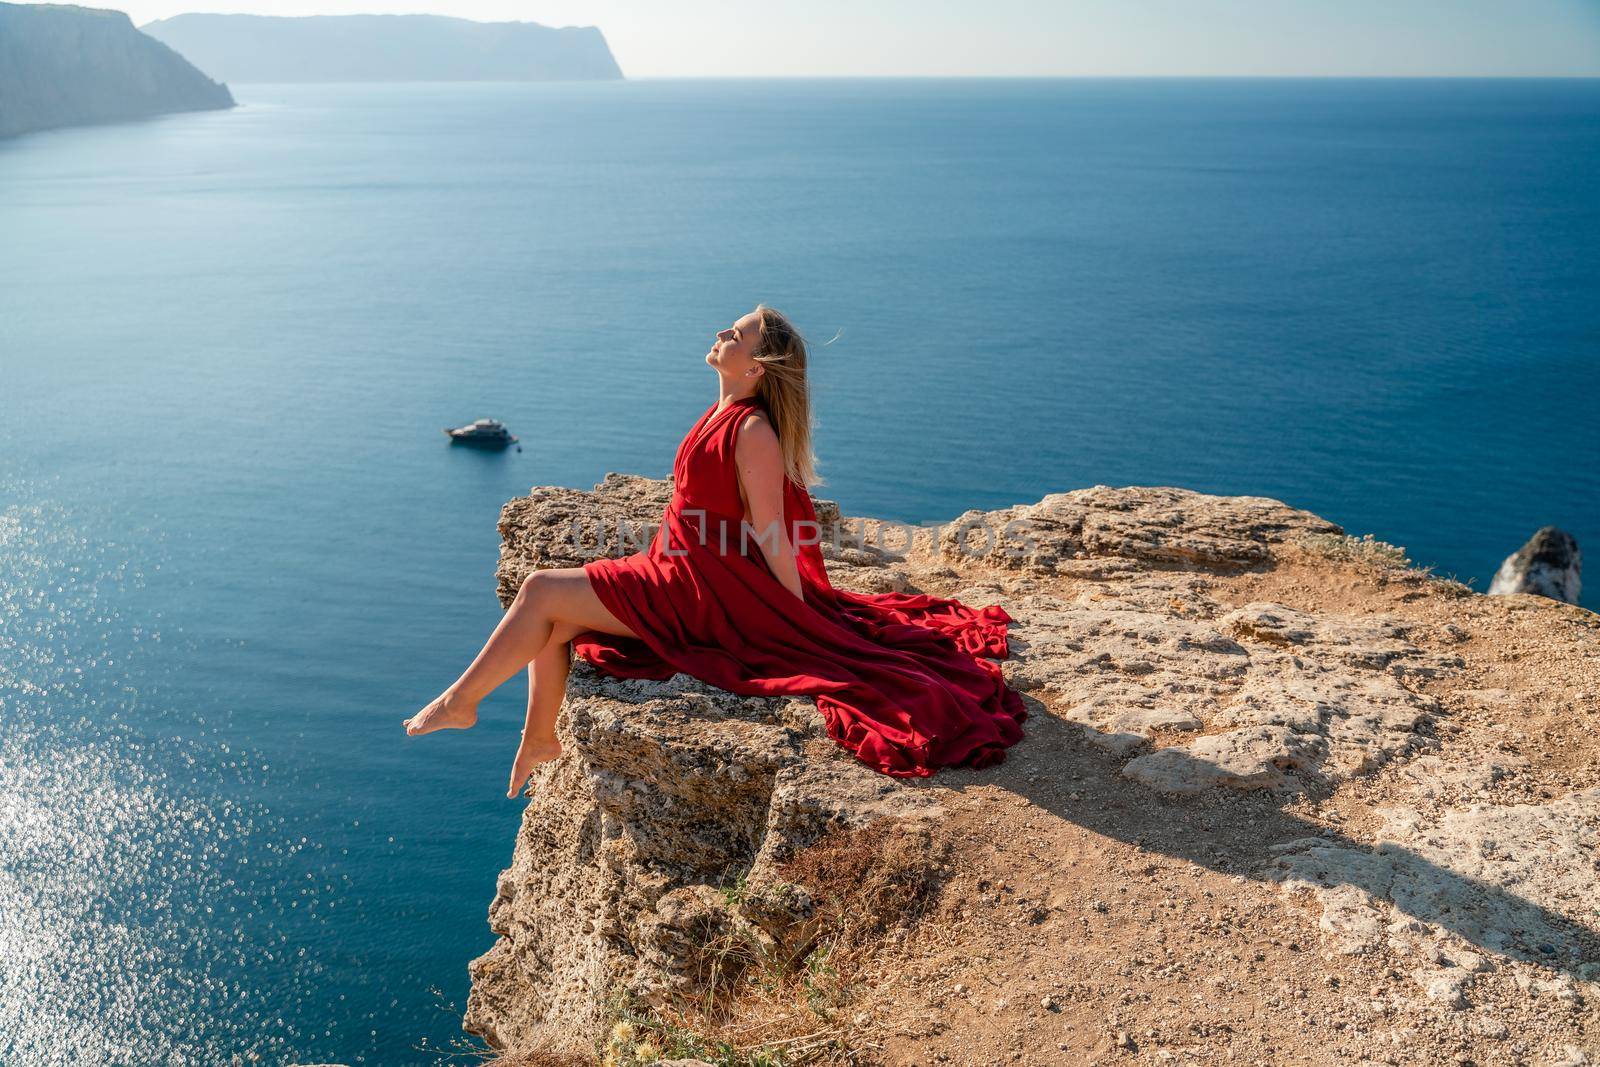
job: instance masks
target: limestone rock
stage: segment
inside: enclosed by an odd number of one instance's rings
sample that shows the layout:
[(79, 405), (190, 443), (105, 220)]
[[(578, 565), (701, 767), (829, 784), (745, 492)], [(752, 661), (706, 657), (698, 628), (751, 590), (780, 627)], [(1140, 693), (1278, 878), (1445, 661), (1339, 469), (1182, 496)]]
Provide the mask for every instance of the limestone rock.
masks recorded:
[(680, 676), (667, 683), (617, 682), (575, 663), (560, 729), (566, 756), (537, 769), (511, 867), (500, 877), (489, 923), (501, 940), (471, 966), (473, 985), (464, 1025), (499, 1047), (562, 1040), (599, 1029), (607, 996), (619, 985), (650, 1001), (697, 985), (708, 978), (707, 961), (697, 952), (734, 922), (719, 889), (737, 882), (770, 883), (772, 868), (831, 828), (863, 825), (884, 816), (906, 819), (930, 817), (940, 810), (934, 796), (873, 772), (827, 741), (809, 702), (737, 697)]
[(1576, 541), (1570, 534), (1554, 527), (1544, 527), (1537, 531), (1528, 542), (1504, 561), (1494, 577), (1488, 591), (1492, 595), (1528, 593), (1574, 604), (1579, 602), (1581, 587), (1581, 553)]
[(503, 605), (510, 605), (526, 576), (534, 570), (578, 566), (597, 559), (623, 555), (646, 548), (655, 534), (672, 492), (671, 482), (610, 473), (590, 492), (560, 487), (534, 487), (527, 496), (514, 499), (503, 507), (498, 524), (502, 542), (498, 592)]
[(993, 512), (966, 512), (941, 533), (939, 547), (946, 560), (1037, 572), (1054, 572), (1066, 561), (1087, 557), (1114, 557), (1166, 565), (1229, 568), (1253, 566), (1269, 560), (1272, 546), (1309, 534), (1340, 534), (1341, 527), (1268, 498), (1210, 496), (1178, 488), (1098, 487), (1050, 495), (1037, 503)]
[[(1441, 747), (1454, 715), (1514, 719), (1529, 701), (1511, 679), (1472, 673), (1467, 658), (1478, 653), (1456, 612), (1538, 615), (1536, 601), (1450, 600), (1449, 614), (1415, 622), (1346, 596), (1341, 572), (1334, 610), (1292, 606), (1274, 568), (1337, 565), (1279, 547), (1339, 528), (1270, 499), (1207, 497), (1181, 490), (1093, 488), (998, 512), (967, 512), (961, 523), (1003, 532), (980, 552), (948, 526), (889, 543), (888, 524), (843, 519), (829, 501), (817, 501), (831, 577), (842, 587), (921, 589), (1003, 607), (1014, 617), (1006, 676), (1035, 706), (1020, 752), (1023, 781), (1077, 779), (1081, 767), (1038, 759), (1074, 736), (1102, 749), (1133, 809), (1159, 802), (1143, 789), (1195, 797), (1206, 812), (1245, 803), (1230, 794), (1254, 790), (1309, 804), (1350, 784), (1359, 798), (1381, 781), (1399, 803), (1374, 839), (1312, 829), (1261, 846), (1275, 858), (1261, 874), (1321, 902), (1320, 928), (1330, 954), (1384, 953), (1395, 976), (1409, 976), (1410, 1005), (1460, 1018), (1510, 972), (1533, 994), (1564, 1004), (1584, 993), (1588, 924), (1600, 913), (1595, 872), (1600, 791), (1585, 786), (1537, 803), (1483, 803), (1538, 770), (1514, 745), (1489, 753)], [(811, 700), (742, 698), (680, 676), (661, 682), (609, 679), (578, 662), (559, 724), (565, 755), (537, 770), (514, 852), (489, 912), (497, 943), (473, 964), (466, 1027), (501, 1048), (589, 1042), (603, 1029), (606, 998), (617, 988), (654, 1003), (718, 982), (718, 941), (753, 937), (773, 953), (799, 959), (818, 937), (819, 902), (777, 874), (781, 863), (831, 830), (892, 818), (906, 831), (945, 820), (968, 803), (954, 782), (987, 782), (993, 772), (954, 772), (917, 783), (876, 775), (827, 739)], [(508, 604), (529, 571), (620, 554), (645, 544), (670, 496), (671, 483), (611, 474), (591, 492), (542, 487), (504, 506), (499, 595)], [(1428, 594), (1426, 578), (1384, 574), (1389, 606)], [(1078, 810), (1040, 785), (1027, 819)], [(1590, 701), (1597, 686), (1577, 679), (1551, 699)], [(1600, 638), (1571, 620), (1573, 650)]]
[(1314, 615), (1280, 605), (1255, 603), (1229, 613), (1219, 624), (1236, 637), (1316, 656), (1323, 662), (1335, 661), (1372, 670), (1390, 670), (1401, 675), (1433, 676), (1461, 666), (1460, 657), (1431, 657), (1422, 655), (1417, 646), (1406, 639), (1406, 627), (1396, 620), (1382, 616), (1362, 616)]
[(691, 995), (726, 981), (727, 975), (718, 973), (718, 950), (735, 932), (735, 918), (721, 892), (705, 884), (694, 883), (670, 890), (657, 900), (654, 909), (643, 915), (637, 927), (638, 969), (644, 973), (646, 997), (666, 1003), (675, 995)]
[(1071, 602), (1043, 595), (1001, 602), (1017, 621), (1011, 629), (1014, 664), (1008, 678), (1019, 689), (1042, 692), (1065, 717), (1093, 729), (1095, 742), (1118, 752), (1130, 751), (1159, 730), (1195, 730), (1203, 725), (1202, 713), (1211, 703), (1234, 690), (1250, 665), (1245, 650), (1204, 619), (1175, 618), (1145, 606), (1169, 600), (1179, 592), (1173, 587), (1161, 585), (1143, 590), (1144, 599), (1129, 597), (1103, 602)]
[(1533, 766), (1525, 757), (1504, 753), (1495, 753), (1487, 756), (1478, 756), (1466, 762), (1457, 760), (1447, 761), (1435, 755), (1422, 756), (1406, 764), (1401, 772), (1412, 784), (1412, 794), (1417, 800), (1458, 802), (1485, 794), (1498, 783), (1525, 773)]
[(1131, 760), (1122, 771), (1125, 776), (1167, 793), (1195, 793), (1217, 788), (1283, 790), (1288, 784), (1287, 771), (1312, 765), (1325, 753), (1326, 743), (1312, 734), (1300, 733), (1281, 726), (1255, 726), (1209, 735), (1183, 745), (1171, 747)]
[(804, 887), (782, 882), (771, 882), (749, 888), (736, 906), (739, 916), (763, 932), (778, 951), (777, 958), (785, 960), (799, 959), (809, 949), (820, 931), (820, 922), (815, 900)]
[(1460, 1010), (1469, 1006), (1464, 992), (1471, 981), (1472, 975), (1458, 970), (1438, 971), (1422, 968), (1413, 973), (1413, 979), (1422, 989), (1427, 998), (1452, 1010)]
[(1276, 875), (1289, 889), (1310, 889), (1323, 899), (1323, 931), (1344, 950), (1367, 950), (1386, 940), (1390, 948), (1425, 957), (1443, 957), (1481, 967), (1483, 957), (1470, 946), (1489, 949), (1509, 960), (1576, 971), (1591, 949), (1578, 925), (1600, 914), (1600, 879), (1596, 878), (1595, 848), (1600, 845), (1600, 788), (1573, 793), (1545, 804), (1473, 805), (1430, 821), (1411, 808), (1392, 811), (1373, 848), (1320, 842), (1276, 859)]
[[(1306, 779), (1336, 780), (1374, 770), (1395, 755), (1430, 747), (1425, 731), (1438, 709), (1435, 701), (1408, 690), (1403, 679), (1448, 673), (1459, 661), (1428, 654), (1403, 636), (1404, 628), (1392, 620), (1303, 613), (1278, 605), (1256, 604), (1228, 613), (1181, 578), (1159, 574), (1085, 593), (1075, 602), (1039, 595), (1001, 602), (1018, 621), (1012, 628), (1015, 661), (1007, 677), (1014, 685), (1044, 697), (1063, 718), (1087, 727), (1090, 741), (1118, 755), (1131, 755), (1163, 734), (1173, 739), (1172, 747), (1130, 763), (1129, 776), (1168, 793), (1215, 789), (1289, 788)], [(1183, 741), (1181, 734), (1202, 732), (1222, 737)]]

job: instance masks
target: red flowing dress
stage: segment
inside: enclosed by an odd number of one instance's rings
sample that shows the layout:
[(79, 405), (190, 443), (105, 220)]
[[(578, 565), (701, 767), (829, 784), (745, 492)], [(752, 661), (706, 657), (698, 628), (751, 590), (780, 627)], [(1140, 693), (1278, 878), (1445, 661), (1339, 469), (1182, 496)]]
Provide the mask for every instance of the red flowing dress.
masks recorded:
[(1006, 658), (1008, 613), (996, 605), (976, 610), (958, 601), (917, 594), (859, 595), (830, 585), (820, 550), (814, 506), (805, 487), (786, 477), (783, 525), (795, 547), (804, 603), (779, 581), (766, 562), (755, 530), (745, 521), (735, 459), (738, 428), (761, 401), (751, 397), (705, 413), (680, 444), (674, 464), (675, 490), (650, 547), (631, 556), (593, 561), (583, 566), (597, 596), (639, 639), (587, 632), (573, 641), (575, 653), (604, 672), (620, 677), (666, 679), (679, 671), (741, 696), (814, 696), (829, 736), (866, 764), (890, 776), (927, 776), (940, 766), (982, 767), (1004, 760), (1005, 749), (1021, 738), (1026, 709), (991, 657)]

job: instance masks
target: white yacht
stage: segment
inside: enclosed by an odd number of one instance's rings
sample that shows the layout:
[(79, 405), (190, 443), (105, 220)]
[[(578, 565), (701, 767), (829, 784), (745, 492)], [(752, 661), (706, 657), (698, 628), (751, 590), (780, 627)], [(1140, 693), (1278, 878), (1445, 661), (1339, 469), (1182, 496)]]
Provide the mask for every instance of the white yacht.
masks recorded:
[(481, 418), (467, 425), (455, 428), (445, 428), (444, 433), (451, 438), (451, 442), (485, 447), (505, 447), (518, 441), (499, 420), (488, 418)]

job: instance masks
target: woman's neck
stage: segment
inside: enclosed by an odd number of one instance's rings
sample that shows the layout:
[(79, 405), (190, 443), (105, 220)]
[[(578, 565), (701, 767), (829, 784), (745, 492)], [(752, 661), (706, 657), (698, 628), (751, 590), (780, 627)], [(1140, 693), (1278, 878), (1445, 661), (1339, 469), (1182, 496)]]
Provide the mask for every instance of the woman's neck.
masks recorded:
[(720, 383), (717, 407), (719, 411), (734, 403), (756, 396), (756, 388), (752, 386), (746, 386), (743, 382), (735, 383), (731, 389), (728, 382), (724, 381)]

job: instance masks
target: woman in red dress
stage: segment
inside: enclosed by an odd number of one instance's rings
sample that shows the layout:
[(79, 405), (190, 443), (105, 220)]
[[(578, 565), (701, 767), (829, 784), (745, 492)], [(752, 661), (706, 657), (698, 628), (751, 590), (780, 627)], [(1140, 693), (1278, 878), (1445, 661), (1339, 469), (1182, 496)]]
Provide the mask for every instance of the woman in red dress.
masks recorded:
[(684, 437), (675, 458), (673, 495), (651, 547), (632, 556), (531, 573), (483, 649), (458, 680), (404, 724), (408, 735), (474, 725), (478, 702), (525, 666), (530, 670), (527, 716), (507, 795), (519, 794), (536, 764), (561, 755), (554, 724), (565, 693), (571, 650), (605, 672), (624, 677), (667, 678), (680, 671), (742, 696), (814, 696), (829, 736), (873, 768), (893, 776), (926, 776), (942, 765), (986, 766), (1004, 759), (1004, 750), (1021, 738), (1026, 711), (992, 659), (1007, 656), (1006, 613), (998, 606), (974, 609), (957, 601), (918, 594), (862, 595), (831, 587), (818, 545), (820, 531), (806, 485), (815, 484), (805, 342), (783, 314), (762, 305), (719, 333), (706, 359), (719, 376), (719, 397)]

